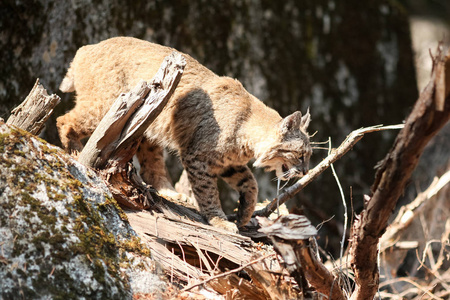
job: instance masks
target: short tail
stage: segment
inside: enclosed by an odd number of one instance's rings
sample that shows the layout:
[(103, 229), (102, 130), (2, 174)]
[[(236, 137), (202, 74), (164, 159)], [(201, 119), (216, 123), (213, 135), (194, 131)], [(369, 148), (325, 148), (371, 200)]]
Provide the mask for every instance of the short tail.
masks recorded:
[(60, 90), (65, 93), (74, 92), (75, 90), (73, 71), (73, 67), (71, 66), (68, 70), (65, 77), (61, 83), (59, 87)]

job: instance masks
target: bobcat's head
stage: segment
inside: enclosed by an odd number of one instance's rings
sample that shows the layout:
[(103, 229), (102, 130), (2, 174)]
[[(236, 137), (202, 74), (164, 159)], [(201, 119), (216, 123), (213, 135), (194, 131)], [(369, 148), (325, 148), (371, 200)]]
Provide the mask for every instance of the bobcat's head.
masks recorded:
[(264, 168), (268, 171), (275, 170), (278, 178), (282, 180), (287, 180), (293, 177), (301, 177), (307, 173), (309, 168), (309, 162), (312, 150), (307, 129), (311, 119), (309, 109), (303, 117), (300, 111), (295, 112), (282, 120), (278, 125), (279, 127), (276, 131), (277, 136), (276, 139), (277, 142), (266, 151), (255, 161), (254, 166)]

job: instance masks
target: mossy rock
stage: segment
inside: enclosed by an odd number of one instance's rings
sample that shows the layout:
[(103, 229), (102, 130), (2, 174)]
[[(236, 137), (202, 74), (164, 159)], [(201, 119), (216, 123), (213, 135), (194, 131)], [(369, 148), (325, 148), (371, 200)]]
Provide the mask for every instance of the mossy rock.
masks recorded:
[(128, 223), (124, 213), (118, 206), (105, 185), (97, 175), (74, 160), (63, 151), (23, 131), (11, 128), (0, 122), (0, 299), (40, 299), (44, 298), (59, 299), (130, 299), (136, 294), (156, 293), (165, 289), (165, 284), (156, 273), (156, 267), (150, 256), (149, 250), (141, 244), (139, 239)]

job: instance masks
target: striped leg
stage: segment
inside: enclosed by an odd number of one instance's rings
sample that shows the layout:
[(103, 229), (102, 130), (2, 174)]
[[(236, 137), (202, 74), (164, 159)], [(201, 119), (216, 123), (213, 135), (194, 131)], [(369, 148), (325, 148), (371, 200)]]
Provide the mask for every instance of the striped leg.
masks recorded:
[(243, 166), (230, 166), (224, 169), (220, 176), (234, 189), (239, 192), (238, 220), (238, 227), (241, 227), (247, 224), (250, 220), (255, 208), (257, 200), (258, 188), (257, 183), (250, 169), (245, 165)]
[(202, 159), (198, 157), (186, 155), (188, 156), (183, 156), (183, 164), (188, 176), (189, 181), (191, 185), (193, 193), (203, 216), (205, 216), (210, 224), (215, 227), (222, 228), (228, 231), (237, 233), (238, 231), (236, 224), (228, 221), (221, 207), (217, 185), (217, 176), (212, 171), (212, 167), (213, 163), (209, 164), (207, 159)]

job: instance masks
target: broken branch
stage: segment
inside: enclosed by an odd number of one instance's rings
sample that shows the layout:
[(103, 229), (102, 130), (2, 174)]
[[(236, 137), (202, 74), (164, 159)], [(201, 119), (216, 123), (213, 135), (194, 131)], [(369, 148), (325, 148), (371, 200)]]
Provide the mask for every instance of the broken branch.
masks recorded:
[(261, 225), (260, 231), (268, 235), (274, 245), (275, 249), (283, 258), (286, 269), (289, 271), (290, 275), (294, 277), (304, 294), (307, 292), (307, 282), (318, 292), (331, 297), (328, 299), (341, 300), (345, 299), (341, 288), (334, 277), (316, 257), (309, 245), (309, 239), (317, 234), (317, 230), (309, 221), (305, 216), (290, 214), (292, 215), (282, 216), (274, 221), (261, 217), (256, 218)]
[(191, 290), (191, 289), (205, 284), (213, 280), (230, 275), (231, 274), (239, 272), (252, 265), (262, 261), (270, 257), (276, 255), (273, 253), (263, 256), (262, 256), (242, 266), (232, 270), (218, 274), (219, 275), (212, 276), (205, 280), (191, 285), (186, 287), (181, 290), (182, 292)]
[(160, 113), (172, 95), (182, 75), (186, 62), (183, 56), (180, 53), (174, 52), (165, 58), (160, 68), (148, 86), (145, 81), (141, 81), (137, 86), (128, 93), (120, 95), (113, 104), (88, 141), (79, 156), (78, 160), (85, 165), (100, 169), (105, 167), (108, 161), (110, 166), (114, 164), (115, 161), (122, 165), (128, 162), (134, 155), (140, 142), (140, 138), (148, 127)]
[(40, 133), (44, 127), (45, 123), (53, 112), (54, 107), (60, 102), (60, 97), (55, 94), (49, 96), (45, 88), (40, 84), (38, 78), (34, 86), (24, 101), (12, 111), (10, 116), (7, 121), (6, 124), (15, 126), (36, 135)]

